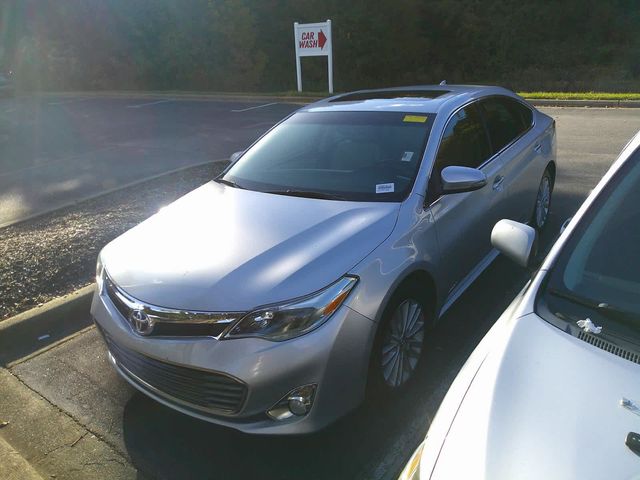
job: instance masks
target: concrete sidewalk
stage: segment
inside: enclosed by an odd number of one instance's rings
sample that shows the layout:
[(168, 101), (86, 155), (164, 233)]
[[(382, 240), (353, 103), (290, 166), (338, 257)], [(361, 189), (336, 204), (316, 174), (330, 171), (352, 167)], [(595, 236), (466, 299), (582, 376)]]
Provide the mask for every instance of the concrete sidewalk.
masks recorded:
[(20, 454), (20, 453), (13, 449), (9, 443), (0, 434), (0, 476), (6, 480), (42, 480), (42, 478), (36, 471)]
[(78, 480), (111, 478), (116, 479), (138, 478), (136, 471), (125, 457), (71, 416), (54, 405), (31, 389), (6, 369), (0, 369), (0, 409), (1, 421), (9, 423), (0, 430), (0, 478), (32, 479), (47, 478)]

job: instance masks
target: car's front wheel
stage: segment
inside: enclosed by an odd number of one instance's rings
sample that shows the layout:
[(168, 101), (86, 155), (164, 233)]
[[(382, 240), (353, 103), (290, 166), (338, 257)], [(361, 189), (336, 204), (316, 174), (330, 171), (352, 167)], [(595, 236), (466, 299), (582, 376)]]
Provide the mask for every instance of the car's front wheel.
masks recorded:
[(421, 363), (424, 351), (425, 337), (425, 329), (428, 324), (426, 308), (416, 288), (405, 288), (395, 294), (385, 311), (375, 343), (372, 359), (371, 374), (372, 385), (376, 390), (395, 391), (410, 383)]

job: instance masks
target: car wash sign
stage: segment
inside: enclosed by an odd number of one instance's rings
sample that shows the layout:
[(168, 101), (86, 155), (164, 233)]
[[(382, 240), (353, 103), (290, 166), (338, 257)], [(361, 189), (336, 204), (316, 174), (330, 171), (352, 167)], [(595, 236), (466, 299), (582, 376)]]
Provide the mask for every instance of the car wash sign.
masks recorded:
[(300, 58), (306, 56), (327, 56), (328, 64), (328, 74), (329, 92), (333, 94), (333, 75), (332, 52), (331, 20), (325, 22), (309, 24), (302, 24), (294, 23), (294, 32), (296, 59), (297, 81), (298, 91), (302, 91), (301, 64)]

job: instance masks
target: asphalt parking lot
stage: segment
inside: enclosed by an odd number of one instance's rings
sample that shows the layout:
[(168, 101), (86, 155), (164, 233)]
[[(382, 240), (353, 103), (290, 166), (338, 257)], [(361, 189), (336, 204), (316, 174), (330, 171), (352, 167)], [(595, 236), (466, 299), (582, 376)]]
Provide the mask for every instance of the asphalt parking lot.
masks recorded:
[(166, 172), (211, 161), (227, 159), (234, 152), (242, 149), (277, 121), (299, 107), (291, 104), (267, 102), (250, 102), (156, 98), (54, 97), (32, 97), (0, 98), (0, 227), (16, 221)]
[[(395, 478), (406, 459), (421, 440), (448, 387), (464, 360), (526, 281), (528, 273), (500, 256), (459, 300), (430, 334), (427, 367), (416, 383), (394, 402), (371, 398), (363, 406), (320, 433), (302, 437), (254, 437), (199, 421), (167, 409), (127, 386), (108, 365), (104, 346), (92, 327), (54, 347), (8, 365), (12, 376), (0, 370), (5, 395), (0, 395), (0, 420), (11, 421), (1, 434), (43, 474), (56, 474), (58, 478), (213, 478), (220, 479), (253, 478), (366, 479)], [(543, 251), (550, 246), (564, 220), (571, 216), (632, 135), (640, 129), (640, 111), (619, 109), (547, 108), (543, 111), (555, 117), (558, 127), (558, 173), (549, 226), (542, 239)], [(244, 136), (224, 137), (232, 130), (227, 102), (212, 102), (205, 105), (173, 106), (172, 118), (187, 131), (186, 122), (196, 128), (196, 120), (185, 118), (195, 111), (199, 122), (210, 122), (211, 134), (206, 142), (219, 138), (231, 138), (217, 150), (207, 150), (207, 144), (198, 144), (202, 158), (231, 153), (295, 106), (276, 105), (243, 112), (245, 125), (254, 125)], [(168, 119), (159, 122), (151, 143), (162, 142), (172, 129)], [(1, 172), (16, 165), (0, 156)], [(169, 108), (169, 104), (159, 103), (138, 110)], [(166, 161), (179, 149), (167, 146)], [(79, 102), (75, 108), (88, 108), (93, 102)], [(0, 199), (4, 197), (4, 186), (0, 186)], [(149, 173), (140, 166), (141, 176)], [(117, 108), (110, 102), (106, 109)], [(178, 168), (167, 164), (166, 169)]]

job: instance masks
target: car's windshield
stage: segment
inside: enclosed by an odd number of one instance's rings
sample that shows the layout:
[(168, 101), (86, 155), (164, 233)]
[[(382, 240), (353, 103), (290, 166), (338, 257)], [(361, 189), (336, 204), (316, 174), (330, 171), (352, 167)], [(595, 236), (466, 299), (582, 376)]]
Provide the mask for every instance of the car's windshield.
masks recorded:
[(640, 151), (636, 151), (606, 187), (572, 234), (553, 267), (539, 298), (539, 314), (555, 323), (559, 319), (573, 325), (580, 320), (589, 318), (595, 325), (602, 327), (601, 335), (619, 338), (640, 345)]
[(241, 188), (283, 194), (362, 201), (400, 201), (408, 194), (414, 182), (433, 120), (434, 115), (391, 112), (298, 112), (270, 131), (247, 151), (221, 178), (226, 184), (234, 184)]

